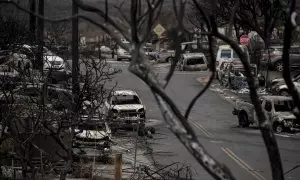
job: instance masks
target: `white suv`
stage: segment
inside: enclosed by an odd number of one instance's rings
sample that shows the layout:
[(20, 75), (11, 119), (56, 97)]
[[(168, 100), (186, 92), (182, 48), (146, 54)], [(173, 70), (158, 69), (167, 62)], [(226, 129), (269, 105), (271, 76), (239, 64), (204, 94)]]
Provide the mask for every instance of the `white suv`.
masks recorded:
[(118, 48), (117, 53), (117, 61), (123, 61), (121, 60), (126, 59), (130, 60), (131, 58), (131, 54), (129, 52), (122, 48)]

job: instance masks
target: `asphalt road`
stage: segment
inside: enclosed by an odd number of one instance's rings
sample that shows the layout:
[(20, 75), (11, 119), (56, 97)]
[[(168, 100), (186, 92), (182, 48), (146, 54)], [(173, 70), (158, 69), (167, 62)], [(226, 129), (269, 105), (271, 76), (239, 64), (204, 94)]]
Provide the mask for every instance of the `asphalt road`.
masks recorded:
[[(199, 99), (191, 113), (190, 120), (198, 136), (199, 140), (206, 149), (211, 154), (220, 162), (228, 166), (231, 170), (236, 179), (250, 180), (253, 179), (260, 180), (271, 179), (271, 173), (266, 150), (262, 139), (258, 130), (254, 128), (244, 129), (237, 128), (237, 118), (231, 114), (234, 107), (214, 92), (209, 91)], [(161, 165), (167, 165), (175, 162), (179, 162), (188, 166), (193, 172), (193, 179), (213, 179), (203, 169), (170, 131), (164, 122), (159, 109), (151, 92), (147, 86), (136, 77), (127, 71), (127, 63), (123, 62), (112, 62), (113, 67), (122, 69), (122, 73), (117, 75), (114, 81), (118, 83), (117, 89), (132, 89), (138, 92), (147, 108), (147, 118), (161, 120), (161, 124), (156, 126), (156, 134), (151, 142), (153, 153), (151, 157), (157, 163)], [(201, 90), (202, 86), (196, 81), (196, 77), (207, 76), (208, 72), (176, 72), (168, 87), (167, 92), (183, 113), (191, 99)], [(280, 149), (284, 172), (300, 164), (300, 137), (296, 136), (276, 136)], [(300, 168), (286, 174), (286, 179), (298, 179), (300, 176)], [(157, 67), (158, 76), (161, 80), (167, 71), (166, 67)]]

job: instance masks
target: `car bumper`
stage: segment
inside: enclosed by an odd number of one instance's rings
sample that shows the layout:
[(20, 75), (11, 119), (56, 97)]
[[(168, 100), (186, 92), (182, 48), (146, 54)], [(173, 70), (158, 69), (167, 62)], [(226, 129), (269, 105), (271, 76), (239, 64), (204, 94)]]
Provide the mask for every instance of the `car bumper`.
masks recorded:
[(77, 147), (95, 147), (99, 150), (100, 150), (102, 155), (109, 154), (110, 154), (112, 150), (111, 147), (110, 142), (106, 141), (94, 142), (88, 142), (80, 140), (75, 139), (73, 142), (75, 144), (72, 146)]
[(61, 66), (63, 67), (44, 67), (44, 70), (47, 71), (65, 71), (65, 67)]
[(130, 118), (122, 118), (118, 119), (115, 119), (111, 121), (110, 126), (113, 129), (125, 129), (132, 128), (136, 129), (138, 127), (140, 128), (145, 126), (145, 119), (143, 118), (138, 118), (134, 119)]
[(131, 55), (118, 55), (117, 57), (120, 59), (131, 59)]
[(94, 145), (99, 146), (104, 146), (109, 142), (105, 141), (101, 141), (97, 142), (93, 141), (85, 141), (76, 139), (75, 138), (74, 143), (78, 145), (91, 146), (96, 146)]

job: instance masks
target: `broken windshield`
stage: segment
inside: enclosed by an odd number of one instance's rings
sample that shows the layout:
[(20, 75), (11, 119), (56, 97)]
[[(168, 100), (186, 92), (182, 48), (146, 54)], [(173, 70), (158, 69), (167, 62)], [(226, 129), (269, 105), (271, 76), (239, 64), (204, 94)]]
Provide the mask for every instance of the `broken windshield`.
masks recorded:
[(117, 96), (113, 96), (112, 99), (112, 104), (115, 105), (133, 104), (141, 104), (140, 100), (139, 99), (136, 95), (115, 95)]

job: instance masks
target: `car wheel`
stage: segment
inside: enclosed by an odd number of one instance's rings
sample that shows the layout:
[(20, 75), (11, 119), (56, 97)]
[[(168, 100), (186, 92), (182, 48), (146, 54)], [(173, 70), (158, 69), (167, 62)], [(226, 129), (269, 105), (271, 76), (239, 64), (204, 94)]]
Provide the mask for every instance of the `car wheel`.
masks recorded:
[(184, 71), (186, 69), (182, 66), (180, 66), (180, 71)]
[(138, 136), (141, 136), (142, 137), (146, 135), (145, 130), (144, 128), (139, 128), (138, 132)]
[(182, 71), (182, 67), (180, 65), (176, 65), (176, 68), (174, 68), (178, 71)]
[(277, 133), (282, 133), (284, 131), (284, 127), (283, 124), (279, 123), (280, 122), (275, 122), (273, 125), (273, 131)]
[(281, 90), (279, 94), (282, 96), (289, 96), (290, 95), (288, 91), (286, 90)]
[(171, 62), (173, 58), (174, 57), (168, 57), (168, 59), (167, 57), (165, 61), (167, 62)]
[(282, 61), (278, 61), (277, 63), (276, 61), (275, 68), (276, 70), (280, 72), (282, 72), (284, 67), (283, 64), (283, 62)]
[(149, 130), (151, 133), (151, 134), (155, 134), (155, 132), (156, 132), (154, 127), (150, 127)]
[(244, 112), (242, 112), (238, 114), (239, 126), (243, 128), (249, 127), (249, 122), (247, 114)]

